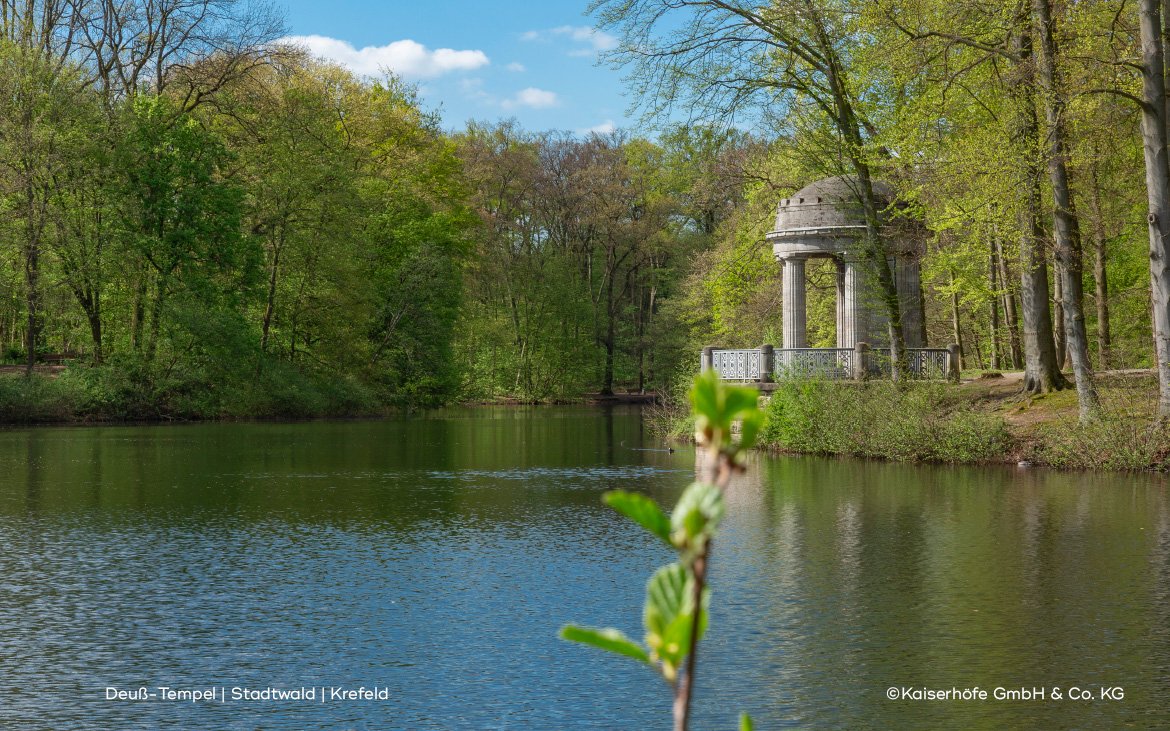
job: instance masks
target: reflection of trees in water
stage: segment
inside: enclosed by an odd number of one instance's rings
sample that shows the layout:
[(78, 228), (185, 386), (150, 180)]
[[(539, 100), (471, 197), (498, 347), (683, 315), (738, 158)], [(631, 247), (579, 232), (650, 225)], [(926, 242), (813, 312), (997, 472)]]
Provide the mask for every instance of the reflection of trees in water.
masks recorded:
[(173, 426), (42, 429), (0, 434), (0, 471), (8, 476), (0, 487), (0, 513), (25, 511), (34, 499), (48, 512), (97, 511), (203, 520), (263, 520), (279, 514), (283, 519), (406, 526), (419, 521), (443, 523), (469, 511), (487, 520), (521, 520), (529, 511), (577, 505), (602, 510), (597, 493), (643, 476), (595, 469), (610, 465), (656, 464), (662, 456), (614, 448), (621, 440), (638, 445), (641, 423), (636, 409), (615, 408), (602, 415), (588, 408), (449, 410), (438, 415), (384, 421), (283, 424), (204, 424)]
[[(891, 684), (994, 687), (1018, 682), (1053, 685), (1109, 675), (1151, 690), (1160, 682), (1154, 668), (1170, 666), (1170, 589), (1170, 534), (1165, 497), (1156, 478), (894, 464), (792, 457), (757, 460), (729, 493), (729, 523), (744, 534), (738, 556), (767, 588), (737, 614), (764, 638), (751, 655), (773, 671), (764, 680), (773, 690), (772, 706), (784, 716), (808, 725), (858, 728), (946, 726), (959, 718), (956, 707), (887, 705), (880, 694)], [(967, 728), (1048, 722), (1054, 709), (990, 704), (962, 710)], [(1084, 723), (1094, 717), (1109, 726), (1109, 708), (1056, 708), (1068, 723)], [(724, 596), (742, 587), (723, 587)], [(1134, 556), (1152, 556), (1148, 565)]]

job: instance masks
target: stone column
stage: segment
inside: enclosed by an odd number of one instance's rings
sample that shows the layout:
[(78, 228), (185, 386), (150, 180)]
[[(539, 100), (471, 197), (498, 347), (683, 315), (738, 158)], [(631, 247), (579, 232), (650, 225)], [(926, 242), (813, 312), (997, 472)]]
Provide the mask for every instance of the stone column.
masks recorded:
[(896, 265), (896, 281), (906, 347), (914, 348), (925, 347), (923, 340), (923, 314), (921, 310), (920, 289), (920, 273), (918, 260), (908, 256), (899, 256)]
[(860, 381), (866, 380), (868, 376), (867, 362), (869, 349), (869, 345), (863, 341), (858, 341), (854, 347), (854, 351), (852, 369), (850, 376), (853, 380)]
[(715, 346), (707, 346), (702, 349), (700, 371), (706, 371), (711, 369), (714, 367), (713, 354), (716, 349)]
[(783, 348), (807, 348), (806, 295), (804, 257), (785, 257), (783, 261), (782, 300), (782, 326)]
[(868, 320), (866, 288), (865, 263), (846, 257), (844, 264), (842, 295), (839, 301), (837, 347), (845, 349), (852, 349), (860, 342), (868, 342)]
[(846, 329), (845, 322), (845, 263), (843, 259), (839, 257), (834, 257), (834, 261), (836, 268), (836, 347), (840, 349), (851, 347), (844, 344), (844, 333)]
[(947, 347), (948, 354), (947, 359), (947, 380), (956, 383), (960, 382), (960, 364), (961, 352), (958, 344), (948, 344)]

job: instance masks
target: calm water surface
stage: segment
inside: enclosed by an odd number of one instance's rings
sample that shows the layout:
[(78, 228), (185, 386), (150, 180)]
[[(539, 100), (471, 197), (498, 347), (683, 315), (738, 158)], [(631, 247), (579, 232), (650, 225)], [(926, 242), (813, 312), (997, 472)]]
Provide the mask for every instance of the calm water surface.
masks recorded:
[[(670, 502), (694, 472), (694, 452), (653, 452), (635, 411), (548, 408), (447, 411), (420, 418), (377, 422), (31, 429), (0, 431), (0, 729), (644, 729), (668, 727), (669, 693), (646, 669), (554, 638), (565, 621), (614, 625), (639, 638), (643, 581), (671, 555), (600, 505), (601, 492), (622, 485)], [(732, 729), (739, 709), (751, 711), (759, 728), (936, 729), (1170, 728), (1170, 514), (1165, 483), (1157, 477), (1073, 475), (1041, 471), (924, 467), (787, 457), (761, 460), (730, 490), (728, 516), (716, 545), (712, 629), (701, 649), (696, 729)], [(187, 702), (105, 700), (106, 687), (388, 688), (390, 700)], [(888, 701), (889, 686), (940, 688), (1125, 688), (1123, 701)]]

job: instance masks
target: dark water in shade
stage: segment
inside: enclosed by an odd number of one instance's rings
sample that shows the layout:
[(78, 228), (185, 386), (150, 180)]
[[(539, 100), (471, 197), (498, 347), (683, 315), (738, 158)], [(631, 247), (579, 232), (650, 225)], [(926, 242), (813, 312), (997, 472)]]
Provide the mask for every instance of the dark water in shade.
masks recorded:
[[(601, 492), (622, 485), (670, 502), (694, 472), (694, 452), (646, 452), (637, 411), (548, 408), (450, 411), (423, 418), (379, 422), (33, 429), (0, 432), (0, 729), (668, 729), (669, 693), (644, 667), (554, 638), (565, 621), (617, 626), (639, 638), (643, 581), (670, 555), (600, 504)], [(1161, 478), (934, 467), (791, 458), (755, 460), (751, 474), (731, 488), (725, 528), (715, 544), (712, 628), (701, 649), (695, 729), (733, 729), (739, 709), (753, 713), (759, 728), (908, 729), (1170, 729), (1170, 504)], [(105, 688), (358, 686), (388, 688), (390, 700), (205, 702), (105, 700)], [(889, 686), (1045, 688), (1049, 698), (1033, 701), (887, 701)], [(1124, 700), (1051, 700), (1051, 690), (1077, 686), (1096, 694), (1101, 686), (1124, 688)]]

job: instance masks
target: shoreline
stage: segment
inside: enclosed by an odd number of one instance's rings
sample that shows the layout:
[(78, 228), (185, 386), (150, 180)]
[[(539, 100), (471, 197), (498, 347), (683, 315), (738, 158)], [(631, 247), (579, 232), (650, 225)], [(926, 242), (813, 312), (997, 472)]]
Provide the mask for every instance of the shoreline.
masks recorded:
[[(299, 423), (323, 421), (369, 421), (385, 419), (448, 408), (511, 408), (557, 406), (580, 406), (604, 408), (619, 406), (643, 406), (657, 404), (660, 398), (656, 392), (642, 394), (621, 393), (605, 396), (596, 393), (586, 394), (574, 399), (554, 399), (546, 401), (534, 401), (506, 398), (489, 401), (483, 400), (459, 401), (435, 405), (384, 405), (376, 407), (315, 414), (268, 414), (174, 415), (142, 416), (125, 418), (97, 413), (80, 413), (76, 416), (41, 418), (31, 409), (26, 417), (0, 417), (0, 431), (31, 427), (163, 426), (170, 425), (216, 423)], [(51, 381), (57, 374), (38, 373), (36, 377)], [(80, 410), (75, 403), (67, 408)]]
[[(1022, 390), (1022, 372), (992, 372), (971, 374), (957, 385), (938, 382), (913, 382), (899, 386), (888, 382), (792, 381), (777, 383), (765, 407), (766, 421), (757, 448), (772, 454), (858, 458), (915, 463), (1014, 466), (1095, 472), (1170, 472), (1170, 426), (1156, 420), (1157, 382), (1152, 370), (1121, 370), (1100, 373), (1096, 379), (1101, 396), (1101, 409), (1094, 421), (1079, 423), (1076, 391), (1072, 388), (1045, 394), (1025, 394)], [(666, 439), (689, 441), (694, 430), (677, 403), (651, 415), (652, 428)]]
[[(1103, 371), (1097, 378), (1103, 406), (1099, 420), (1085, 426), (1078, 423), (1075, 389), (1032, 395), (1022, 393), (1022, 372), (974, 372), (957, 385), (918, 381), (898, 387), (884, 380), (861, 383), (821, 381), (781, 382), (769, 396), (767, 424), (756, 449), (772, 455), (834, 456), (914, 463), (1045, 467), (1062, 470), (1109, 472), (1170, 472), (1170, 426), (1161, 425), (1153, 418), (1157, 387), (1153, 370)], [(52, 393), (57, 374), (36, 376), (29, 382), (18, 376), (0, 377), (29, 391), (21, 402), (10, 401), (0, 412), (0, 430), (53, 427), (150, 426), (211, 423), (300, 423), (322, 421), (372, 421), (447, 408), (574, 406), (605, 409), (617, 406), (641, 406), (651, 432), (666, 442), (692, 442), (693, 428), (684, 407), (654, 393), (583, 394), (576, 398), (536, 402), (507, 398), (420, 405), (375, 404), (356, 399), (327, 405), (315, 413), (223, 413), (210, 415), (161, 413), (166, 403), (134, 404), (135, 408), (156, 413), (123, 417), (113, 412), (130, 411), (125, 404), (88, 404), (72, 392)]]

